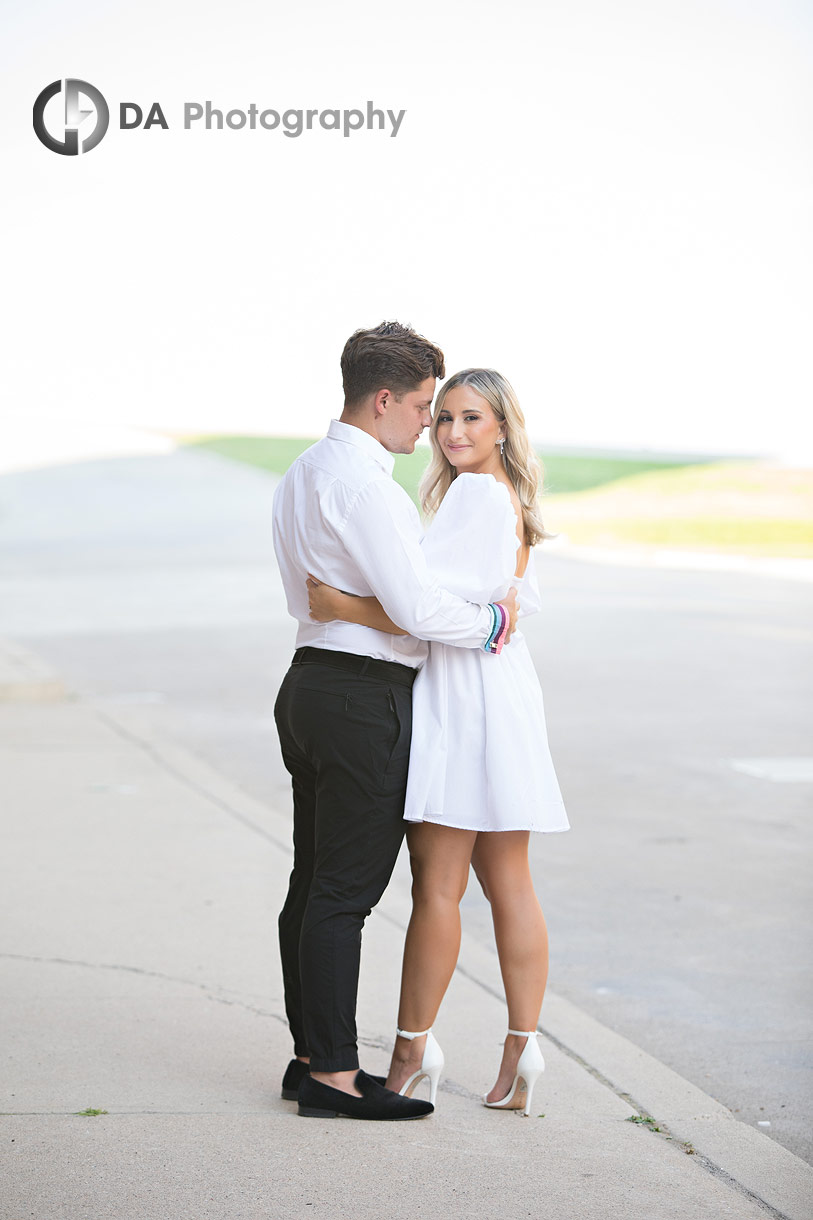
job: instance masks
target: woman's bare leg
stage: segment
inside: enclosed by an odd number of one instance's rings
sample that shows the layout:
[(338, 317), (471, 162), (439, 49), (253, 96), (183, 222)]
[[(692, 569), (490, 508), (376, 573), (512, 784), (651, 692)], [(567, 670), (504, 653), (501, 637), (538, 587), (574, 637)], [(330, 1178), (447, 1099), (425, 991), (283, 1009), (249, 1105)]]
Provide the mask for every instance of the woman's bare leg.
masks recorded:
[[(459, 952), (461, 931), (459, 905), (467, 884), (472, 850), (477, 836), (475, 832), (427, 823), (415, 823), (406, 830), (413, 880), (413, 907), (405, 941), (398, 1020), (398, 1027), (412, 1032), (426, 1030), (432, 1026), (454, 970)], [(410, 1075), (420, 1067), (426, 1039), (396, 1039), (386, 1087), (398, 1091)]]
[[(533, 886), (528, 859), (529, 831), (480, 833), (472, 852), (472, 864), (491, 907), (495, 936), (508, 1009), (508, 1027), (517, 1030), (534, 1030), (538, 1022), (546, 985), (548, 969), (548, 937), (544, 917)], [(497, 1080), (487, 1097), (489, 1101), (500, 1101), (509, 1092), (526, 1039), (508, 1035)]]

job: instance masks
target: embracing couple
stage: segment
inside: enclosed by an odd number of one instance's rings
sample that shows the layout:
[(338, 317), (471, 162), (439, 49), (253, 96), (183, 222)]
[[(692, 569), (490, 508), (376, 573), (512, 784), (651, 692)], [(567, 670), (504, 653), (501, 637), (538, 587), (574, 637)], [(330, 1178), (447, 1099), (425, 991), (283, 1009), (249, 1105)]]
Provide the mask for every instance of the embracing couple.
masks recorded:
[[(494, 369), (466, 369), (443, 384), (432, 416), (436, 381), (446, 376), (441, 349), (403, 325), (389, 323), (353, 334), (341, 355), (345, 407), (324, 438), (295, 460), (274, 496), (274, 542), (290, 613), (299, 622), (296, 651), (277, 698), (275, 713), (284, 762), (293, 779), (294, 863), (279, 926), (286, 1009), (295, 1047), (281, 1090), (303, 1116), (393, 1120), (421, 1118), (433, 1111), (444, 1056), (430, 1031), (457, 962), (460, 942), (459, 906), (472, 865), (491, 907), (508, 1012), (508, 1033), (496, 1081), (484, 1100), (489, 1107), (530, 1111), (532, 1089), (544, 1065), (535, 1037), (547, 976), (547, 931), (528, 867), (529, 832), (567, 830), (568, 824), (548, 748), (541, 691), (527, 646), (516, 628), (519, 592), (523, 614), (539, 608), (532, 546), (546, 536), (538, 507), (541, 474), (514, 391)], [(386, 1079), (359, 1070), (355, 1017), (362, 927), (388, 884), (406, 828), (413, 879), (413, 908), (405, 943), (396, 1042)], [(411, 453), (423, 430), (431, 425), (431, 461), (421, 487), (422, 506), (431, 523), (425, 534), (409, 496), (392, 478), (395, 453)], [(411, 1096), (422, 1078), (429, 1080), (429, 1102)]]

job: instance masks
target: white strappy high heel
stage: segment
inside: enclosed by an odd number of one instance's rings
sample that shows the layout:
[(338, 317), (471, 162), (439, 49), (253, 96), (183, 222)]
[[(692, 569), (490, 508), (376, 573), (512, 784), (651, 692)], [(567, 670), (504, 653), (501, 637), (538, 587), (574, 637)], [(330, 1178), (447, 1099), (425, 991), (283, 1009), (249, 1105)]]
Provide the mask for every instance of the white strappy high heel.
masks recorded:
[(399, 1091), (400, 1095), (411, 1097), (414, 1089), (420, 1080), (424, 1077), (428, 1078), (430, 1091), (429, 1100), (434, 1106), (441, 1073), (444, 1063), (444, 1057), (441, 1049), (430, 1029), (425, 1031), (415, 1032), (407, 1031), (397, 1028), (396, 1035), (411, 1041), (426, 1035), (426, 1042), (420, 1068), (409, 1077)]
[(502, 1100), (493, 1102), (487, 1101), (487, 1093), (483, 1098), (484, 1103), (488, 1108), (523, 1109), (523, 1116), (529, 1116), (531, 1106), (533, 1090), (537, 1080), (544, 1070), (544, 1060), (536, 1040), (539, 1031), (520, 1031), (508, 1029), (508, 1034), (528, 1039), (518, 1060), (516, 1072), (510, 1091)]

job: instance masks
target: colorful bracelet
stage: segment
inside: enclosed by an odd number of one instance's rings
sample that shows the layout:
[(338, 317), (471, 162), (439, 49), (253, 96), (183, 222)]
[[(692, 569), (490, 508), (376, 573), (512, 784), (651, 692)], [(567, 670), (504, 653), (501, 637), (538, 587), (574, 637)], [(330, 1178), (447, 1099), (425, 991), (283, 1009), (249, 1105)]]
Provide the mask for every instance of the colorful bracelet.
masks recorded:
[(488, 607), (491, 613), (491, 628), (487, 638), (483, 646), (484, 650), (488, 652), (492, 651), (492, 643), (498, 632), (501, 621), (497, 606), (495, 603), (489, 603)]
[(501, 652), (506, 640), (509, 622), (508, 614), (504, 607), (498, 603), (498, 608), (502, 616), (502, 622), (497, 634), (492, 643), (492, 651), (498, 654)]
[(508, 626), (508, 615), (501, 603), (490, 603), (489, 607), (492, 612), (492, 629), (484, 645), (484, 650), (491, 653), (500, 653), (504, 644)]

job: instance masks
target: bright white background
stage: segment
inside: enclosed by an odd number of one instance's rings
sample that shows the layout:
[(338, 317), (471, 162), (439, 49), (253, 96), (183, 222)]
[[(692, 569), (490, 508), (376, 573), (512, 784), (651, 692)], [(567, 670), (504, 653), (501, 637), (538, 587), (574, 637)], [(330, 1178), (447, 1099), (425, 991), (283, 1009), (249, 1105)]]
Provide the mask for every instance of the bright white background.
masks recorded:
[[(506, 0), (413, 0), (409, 5), (355, 0), (279, 4), (248, 0), (138, 4), (7, 0), (3, 10), (2, 111), (4, 118), (2, 393), (7, 422), (41, 428), (125, 423), (181, 431), (225, 430), (318, 435), (341, 406), (338, 357), (349, 332), (387, 317), (409, 322), (445, 348), (449, 372), (472, 363), (495, 365), (515, 383), (535, 437), (545, 443), (721, 452), (810, 453), (801, 422), (810, 412), (811, 259), (811, 6), (789, 0)], [(219, 108), (363, 108), (366, 102), (407, 113), (399, 133), (314, 131), (292, 140), (279, 132), (182, 130), (182, 102), (209, 100)], [(44, 85), (67, 74), (95, 83), (111, 105), (111, 127), (102, 143), (85, 157), (59, 157), (38, 144), (31, 126), (31, 104)], [(161, 103), (171, 130), (119, 131), (118, 102)]]

